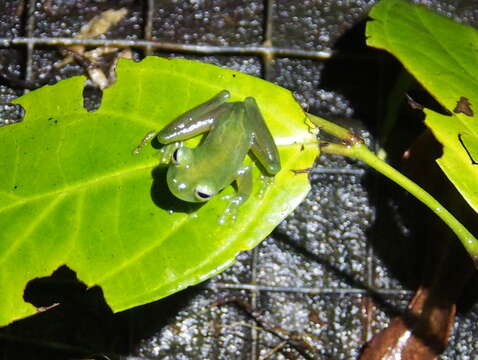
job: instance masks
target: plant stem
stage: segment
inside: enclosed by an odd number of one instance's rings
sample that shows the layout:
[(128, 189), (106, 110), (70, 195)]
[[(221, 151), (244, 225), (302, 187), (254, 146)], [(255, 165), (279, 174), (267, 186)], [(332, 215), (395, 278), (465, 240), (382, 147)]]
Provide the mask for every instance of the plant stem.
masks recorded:
[(349, 157), (354, 157), (364, 162), (399, 185), (427, 206), (450, 227), (460, 240), (475, 262), (475, 265), (478, 261), (478, 240), (447, 210), (432, 196), (421, 187), (379, 158), (372, 152), (360, 141), (349, 141), (358, 138), (349, 131), (318, 117), (308, 114), (310, 120), (324, 131), (333, 135), (351, 145), (345, 145), (333, 143), (321, 143), (321, 152), (326, 153), (337, 154)]

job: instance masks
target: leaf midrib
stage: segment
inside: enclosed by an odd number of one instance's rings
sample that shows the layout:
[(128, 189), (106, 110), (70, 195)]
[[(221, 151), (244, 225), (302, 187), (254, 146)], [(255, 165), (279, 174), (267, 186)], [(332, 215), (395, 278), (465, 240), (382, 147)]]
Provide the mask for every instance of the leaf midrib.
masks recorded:
[[(141, 252), (132, 257), (127, 261), (118, 266), (111, 272), (103, 274), (103, 276), (95, 281), (96, 284), (101, 285), (106, 281), (112, 278), (126, 268), (138, 262), (142, 258), (155, 249), (163, 244), (165, 240), (166, 240), (175, 234), (180, 228), (186, 224), (189, 217), (185, 217), (183, 221), (179, 222), (173, 229), (156, 241), (151, 243), (153, 245), (145, 249)], [(205, 259), (202, 263), (198, 264), (194, 269), (185, 272), (174, 280), (182, 279), (187, 277), (194, 271), (203, 266), (208, 260)], [(297, 159), (301, 154), (301, 152), (297, 152), (295, 156), (289, 158), (287, 162), (283, 164), (284, 168), (291, 168), (292, 164), (296, 163)], [(249, 230), (256, 221), (259, 218), (251, 214), (247, 217), (251, 221), (244, 221), (245, 229)], [(256, 207), (255, 215), (261, 212), (268, 202), (264, 199), (259, 207)], [(223, 246), (211, 255), (217, 256), (221, 254), (227, 246)], [(276, 176), (279, 183), (281, 178), (286, 175), (287, 171), (281, 171)], [(235, 241), (239, 235), (237, 232), (236, 234), (228, 243)], [(153, 291), (159, 290), (157, 288), (152, 290)], [(247, 249), (237, 250), (242, 251)], [(267, 198), (270, 195), (266, 195)]]
[(5, 211), (7, 211), (30, 202), (33, 202), (44, 198), (53, 197), (61, 195), (67, 195), (73, 192), (82, 190), (93, 186), (96, 184), (104, 183), (116, 178), (126, 176), (132, 175), (137, 172), (146, 170), (150, 170), (159, 165), (159, 161), (154, 157), (139, 166), (138, 166), (104, 174), (104, 175), (79, 183), (70, 185), (56, 190), (27, 197), (21, 197), (21, 199), (4, 207), (0, 208), (0, 214)]

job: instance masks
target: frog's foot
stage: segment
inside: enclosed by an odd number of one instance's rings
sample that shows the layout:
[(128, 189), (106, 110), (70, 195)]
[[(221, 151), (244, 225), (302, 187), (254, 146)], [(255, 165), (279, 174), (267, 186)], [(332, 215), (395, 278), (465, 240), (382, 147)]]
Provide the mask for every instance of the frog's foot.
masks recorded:
[(237, 217), (238, 210), (243, 203), (248, 198), (243, 195), (238, 194), (236, 195), (227, 195), (221, 198), (221, 199), (230, 201), (229, 204), (222, 215), (219, 217), (218, 222), (221, 226), (229, 223), (233, 223), (236, 221)]
[(147, 144), (151, 139), (155, 137), (157, 133), (155, 131), (151, 131), (147, 133), (141, 142), (133, 151), (132, 153), (135, 155), (139, 154), (141, 151)]
[(260, 185), (259, 189), (257, 193), (257, 197), (262, 200), (269, 186), (273, 184), (274, 180), (274, 176), (262, 175), (260, 177)]
[(173, 157), (174, 152), (183, 145), (182, 144), (181, 142), (173, 142), (162, 147), (159, 152), (160, 154), (160, 163), (163, 164), (169, 164), (171, 161)]

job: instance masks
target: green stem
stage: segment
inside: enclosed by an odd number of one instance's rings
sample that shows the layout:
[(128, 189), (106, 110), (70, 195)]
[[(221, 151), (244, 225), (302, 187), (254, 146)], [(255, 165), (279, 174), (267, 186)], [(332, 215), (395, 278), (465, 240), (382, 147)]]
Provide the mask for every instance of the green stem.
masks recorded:
[(379, 158), (372, 152), (361, 142), (356, 141), (350, 142), (351, 138), (356, 138), (356, 136), (351, 136), (349, 131), (318, 117), (309, 115), (311, 121), (325, 131), (352, 145), (344, 145), (333, 143), (323, 143), (320, 150), (324, 153), (338, 154), (349, 157), (354, 157), (364, 162), (399, 185), (427, 206), (450, 227), (460, 240), (475, 262), (478, 262), (478, 241), (460, 222), (433, 197), (418, 185), (409, 179), (385, 162)]
[(315, 124), (320, 130), (324, 130), (325, 132), (334, 136), (338, 138), (347, 143), (355, 143), (353, 139), (357, 139), (357, 137), (353, 132), (338, 125), (316, 116), (312, 114), (307, 113), (307, 116), (313, 124)]

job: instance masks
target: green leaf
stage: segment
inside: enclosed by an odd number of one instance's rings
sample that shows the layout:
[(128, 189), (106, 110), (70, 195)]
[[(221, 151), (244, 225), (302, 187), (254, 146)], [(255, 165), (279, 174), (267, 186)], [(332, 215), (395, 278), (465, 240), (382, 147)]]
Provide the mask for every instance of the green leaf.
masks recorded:
[[(192, 61), (150, 57), (139, 63), (121, 60), (117, 70), (118, 79), (115, 85), (104, 91), (102, 104), (98, 111), (89, 113), (82, 106), (83, 77), (74, 77), (29, 93), (17, 100), (27, 112), (24, 121), (0, 129), (0, 273), (0, 325), (35, 313), (36, 309), (23, 301), (23, 292), (27, 282), (37, 277), (48, 276), (63, 263), (77, 273), (78, 278), (89, 286), (99, 285), (113, 311), (119, 311), (156, 300), (213, 276), (232, 264), (237, 253), (255, 246), (303, 200), (309, 190), (307, 174), (295, 174), (290, 170), (310, 167), (318, 154), (316, 139), (306, 126), (304, 113), (287, 90), (252, 76)], [(260, 196), (261, 172), (254, 167), (254, 193), (240, 209), (236, 221), (220, 225), (218, 221), (228, 203), (219, 195), (201, 207), (183, 203), (170, 195), (164, 181), (164, 168), (158, 168), (158, 150), (149, 144), (136, 156), (132, 152), (148, 132), (159, 129), (179, 115), (210, 98), (223, 89), (229, 89), (233, 101), (243, 100), (247, 95), (255, 97), (279, 148), (282, 166), (272, 185)], [(233, 192), (232, 185), (222, 193)], [(224, 151), (235, 151), (225, 146)]]
[[(426, 123), (444, 147), (442, 156), (436, 161), (468, 203), (478, 212), (478, 158), (478, 122), (475, 115), (478, 110), (478, 62), (476, 56), (478, 49), (478, 35), (477, 30), (434, 13), (421, 6), (398, 0), (382, 0), (372, 8), (370, 15), (374, 20), (367, 24), (368, 45), (384, 49), (390, 52), (400, 60), (408, 71), (414, 75), (417, 79), (452, 115), (447, 116), (426, 110)], [(456, 106), (460, 103), (465, 108), (461, 110)]]

